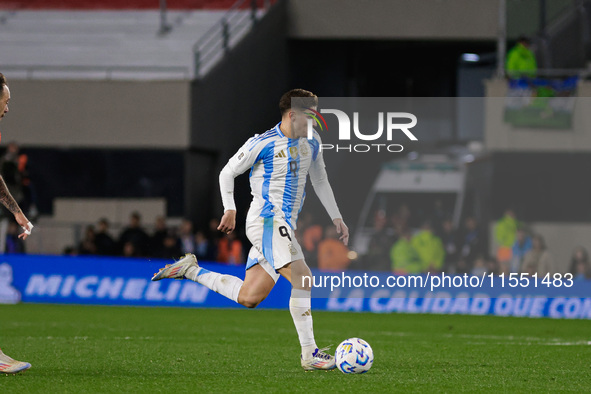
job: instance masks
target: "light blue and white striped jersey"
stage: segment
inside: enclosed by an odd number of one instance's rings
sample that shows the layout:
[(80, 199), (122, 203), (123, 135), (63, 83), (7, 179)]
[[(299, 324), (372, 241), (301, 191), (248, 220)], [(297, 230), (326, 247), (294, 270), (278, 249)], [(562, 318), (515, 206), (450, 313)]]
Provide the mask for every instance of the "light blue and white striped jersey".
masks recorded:
[[(241, 174), (250, 169), (250, 182), (253, 199), (247, 217), (247, 221), (255, 220), (258, 216), (266, 218), (277, 216), (282, 217), (292, 228), (296, 230), (296, 220), (305, 200), (305, 188), (308, 172), (313, 180), (326, 179), (325, 167), (320, 148), (321, 142), (318, 132), (314, 132), (314, 139), (301, 138), (293, 139), (286, 137), (280, 130), (281, 122), (274, 127), (261, 135), (256, 135), (248, 140), (229, 161), (228, 165), (234, 176)], [(340, 216), (335, 202), (336, 214)]]

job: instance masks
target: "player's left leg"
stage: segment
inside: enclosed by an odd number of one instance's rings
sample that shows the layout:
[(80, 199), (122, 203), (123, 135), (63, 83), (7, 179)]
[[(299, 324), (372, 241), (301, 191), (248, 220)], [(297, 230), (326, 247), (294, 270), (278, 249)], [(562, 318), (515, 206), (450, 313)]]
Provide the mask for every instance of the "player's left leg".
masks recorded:
[(235, 276), (216, 273), (199, 267), (195, 268), (190, 268), (185, 275), (186, 278), (201, 284), (218, 293), (248, 308), (255, 308), (268, 296), (275, 284), (275, 280), (267, 273), (259, 263), (246, 270), (244, 281)]
[[(268, 296), (279, 276), (277, 273), (271, 272), (272, 268), (264, 261), (247, 267), (244, 281), (236, 276), (218, 273), (211, 271), (199, 266), (196, 257), (192, 254), (188, 254), (175, 263), (167, 265), (154, 275), (151, 281), (156, 281), (164, 279), (188, 279), (198, 283), (240, 304), (249, 308), (254, 308)], [(257, 251), (253, 248), (249, 256)], [(267, 269), (263, 268), (262, 264), (266, 264)]]
[(164, 279), (182, 279), (186, 278), (195, 281), (224, 296), (238, 303), (238, 296), (243, 283), (240, 278), (230, 275), (226, 275), (210, 271), (199, 266), (196, 258), (194, 254), (187, 254), (182, 258), (173, 264), (167, 265), (152, 277), (152, 281), (156, 281)]
[(284, 277), (292, 283), (292, 291), (289, 306), (293, 321), (297, 331), (301, 346), (301, 365), (306, 370), (327, 370), (335, 368), (335, 364), (334, 357), (324, 352), (325, 349), (318, 349), (315, 341), (313, 329), (313, 321), (311, 311), (311, 295), (312, 275), (309, 268), (303, 259), (299, 259), (279, 269), (278, 272)]
[(17, 373), (25, 370), (30, 368), (32, 364), (25, 362), (17, 361), (8, 356), (3, 353), (0, 348), (0, 373), (11, 374)]
[[(267, 241), (263, 239), (265, 234), (264, 217), (247, 223), (246, 234), (253, 245), (249, 253), (246, 265), (246, 272), (244, 281), (235, 276), (213, 272), (199, 266), (196, 257), (192, 254), (188, 254), (176, 263), (167, 265), (154, 275), (151, 281), (155, 281), (167, 278), (172, 279), (189, 279), (201, 284), (214, 291), (240, 304), (250, 308), (254, 308), (267, 297), (280, 275), (276, 271), (272, 265), (266, 260), (263, 251), (266, 245), (272, 245), (272, 237)], [(273, 258), (273, 249), (267, 247), (271, 261)], [(290, 251), (286, 250), (287, 256), (291, 256)], [(273, 223), (272, 217), (269, 223)], [(286, 258), (284, 262), (290, 262)]]

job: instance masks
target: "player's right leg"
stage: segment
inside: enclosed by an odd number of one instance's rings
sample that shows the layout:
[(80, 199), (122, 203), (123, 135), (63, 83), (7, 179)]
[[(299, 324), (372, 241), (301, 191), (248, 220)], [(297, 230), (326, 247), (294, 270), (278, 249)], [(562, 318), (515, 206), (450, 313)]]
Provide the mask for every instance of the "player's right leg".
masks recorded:
[(28, 369), (32, 366), (30, 363), (18, 361), (11, 358), (3, 353), (0, 348), (0, 373), (8, 374), (12, 374), (20, 372)]
[[(311, 309), (311, 298), (312, 276), (311, 271), (303, 259), (298, 259), (279, 269), (279, 273), (292, 283), (292, 290), (289, 307), (299, 338), (301, 347), (301, 365), (306, 371), (317, 370), (330, 370), (336, 368), (334, 356), (325, 352), (327, 348), (319, 349), (315, 342)], [(297, 257), (304, 257), (297, 241), (292, 245), (298, 252)]]

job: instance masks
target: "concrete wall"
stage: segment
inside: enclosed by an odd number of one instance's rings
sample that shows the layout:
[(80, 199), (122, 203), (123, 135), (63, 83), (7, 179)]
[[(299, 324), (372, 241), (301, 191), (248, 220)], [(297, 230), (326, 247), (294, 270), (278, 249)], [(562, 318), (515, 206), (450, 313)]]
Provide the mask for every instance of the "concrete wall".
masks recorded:
[(26, 146), (42, 147), (81, 148), (95, 147), (104, 148), (136, 148), (147, 147), (159, 149), (176, 148), (187, 148), (189, 144), (190, 104), (190, 81), (135, 82), (129, 81), (59, 81), (37, 80), (9, 80), (11, 95), (10, 112), (1, 123), (4, 141), (15, 140)]
[(157, 216), (166, 216), (166, 200), (161, 198), (123, 199), (110, 199), (90, 198), (86, 199), (78, 198), (56, 198), (54, 201), (54, 214), (52, 219), (57, 222), (64, 224), (69, 223), (96, 223), (100, 218), (105, 218), (114, 226), (124, 226), (128, 224), (130, 215), (134, 212), (138, 212), (141, 216), (142, 225), (155, 223)]
[(289, 37), (301, 39), (343, 39), (348, 38), (371, 39), (418, 39), (441, 40), (451, 39), (456, 40), (492, 40), (496, 38), (498, 19), (498, 1), (491, 0), (317, 0), (288, 0), (289, 22)]
[[(541, 0), (507, 0), (507, 35), (510, 39), (514, 39), (523, 34), (532, 36), (539, 31), (540, 24)], [(551, 0), (546, 2), (546, 23), (549, 24), (561, 15), (563, 15), (566, 9), (575, 5), (576, 1), (570, 0)]]
[[(289, 0), (289, 38), (344, 38), (381, 39), (490, 40), (496, 39), (498, 27), (498, 10), (499, 0)], [(507, 0), (507, 37), (512, 40), (523, 34), (532, 35), (539, 31), (540, 11), (540, 0)], [(548, 2), (546, 7), (547, 23), (563, 13), (566, 8), (573, 6), (573, 0), (553, 0)]]
[(591, 82), (580, 82), (573, 118), (573, 130), (532, 129), (516, 128), (504, 122), (503, 117), (505, 105), (505, 96), (507, 92), (507, 81), (494, 79), (486, 82), (485, 117), (485, 144), (488, 151), (542, 151), (553, 152), (576, 151), (591, 151)]
[[(153, 225), (157, 216), (166, 216), (166, 201), (162, 199), (107, 199), (59, 198), (54, 200), (54, 216), (41, 216), (35, 222), (34, 236), (27, 239), (26, 250), (28, 254), (62, 254), (66, 247), (77, 247), (84, 234), (87, 225), (96, 225), (100, 218), (106, 218), (110, 224), (110, 234), (116, 241), (123, 229), (129, 222), (129, 217), (132, 212), (140, 212), (142, 227), (151, 234), (153, 230)], [(178, 225), (178, 219), (167, 217), (168, 226)]]

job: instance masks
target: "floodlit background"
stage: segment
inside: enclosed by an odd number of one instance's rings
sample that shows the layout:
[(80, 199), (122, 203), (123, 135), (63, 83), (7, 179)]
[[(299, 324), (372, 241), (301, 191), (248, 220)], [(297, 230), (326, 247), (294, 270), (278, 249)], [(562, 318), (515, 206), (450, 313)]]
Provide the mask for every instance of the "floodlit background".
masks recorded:
[[(16, 239), (20, 229), (6, 210), (0, 208), (0, 305), (0, 319), (0, 346), (7, 355), (33, 364), (25, 374), (0, 379), (0, 392), (149, 392), (304, 392), (317, 391), (372, 392), (589, 391), (589, 320), (591, 316), (591, 182), (591, 0), (0, 0), (0, 70), (8, 79), (11, 92), (10, 111), (1, 122), (0, 173), (36, 228), (25, 242)], [(287, 311), (292, 286), (283, 278), (254, 312), (192, 281), (149, 281), (155, 271), (186, 253), (195, 253), (205, 268), (243, 278), (249, 243), (244, 234), (244, 222), (251, 198), (247, 174), (236, 179), (237, 232), (226, 236), (215, 230), (223, 213), (218, 184), (218, 172), (248, 138), (279, 123), (278, 98), (291, 88), (305, 88), (319, 96), (319, 109), (343, 109), (352, 121), (357, 111), (361, 135), (375, 134), (381, 117), (392, 111), (416, 115), (415, 142), (397, 131), (390, 142), (385, 133), (374, 143), (395, 148), (377, 152), (355, 133), (350, 141), (339, 140), (337, 117), (324, 112), (327, 129), (319, 130), (324, 143), (333, 147), (323, 151), (329, 178), (351, 237), (348, 248), (338, 241), (329, 218), (309, 184), (296, 235), (314, 275), (363, 275), (407, 281), (438, 277), (492, 280), (482, 287), (367, 287), (312, 294), (315, 337), (320, 348), (357, 336), (371, 344), (376, 359), (370, 372), (360, 376), (302, 372), (296, 331)]]
[[(248, 137), (273, 127), (279, 121), (278, 98), (287, 90), (300, 86), (320, 96), (320, 109), (371, 96), (380, 103), (362, 108), (361, 127), (366, 135), (377, 128), (378, 110), (417, 113), (416, 142), (399, 133), (391, 143), (401, 143), (402, 152), (363, 152), (354, 147), (325, 150), (325, 159), (335, 195), (352, 235), (349, 249), (335, 242), (330, 220), (310, 188), (297, 233), (311, 268), (365, 270), (401, 273), (568, 273), (587, 279), (591, 274), (588, 251), (591, 246), (591, 188), (585, 178), (591, 167), (589, 60), (591, 56), (590, 1), (544, 0), (465, 0), (379, 1), (327, 0), (255, 1), (173, 0), (30, 1), (2, 0), (0, 4), (0, 69), (8, 78), (12, 94), (9, 113), (0, 125), (3, 136), (2, 176), (37, 227), (25, 244), (14, 238), (18, 230), (8, 214), (1, 225), (0, 247), (6, 254), (97, 255), (171, 259), (193, 251), (201, 260), (241, 266), (250, 247), (243, 226), (251, 195), (246, 174), (236, 180), (239, 229), (231, 236), (222, 236), (215, 229), (222, 212), (217, 181), (219, 170)], [(322, 133), (325, 142), (338, 146), (336, 118), (326, 115), (329, 130)]]

